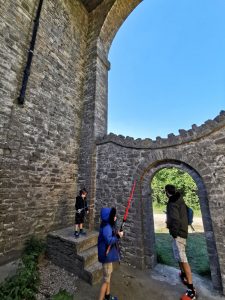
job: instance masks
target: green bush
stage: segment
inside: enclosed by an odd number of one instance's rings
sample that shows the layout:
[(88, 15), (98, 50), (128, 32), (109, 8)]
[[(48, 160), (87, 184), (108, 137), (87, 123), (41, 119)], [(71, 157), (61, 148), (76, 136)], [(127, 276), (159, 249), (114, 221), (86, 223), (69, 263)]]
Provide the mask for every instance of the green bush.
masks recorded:
[[(206, 244), (205, 238), (204, 234), (200, 233), (190, 233), (188, 237), (187, 244), (187, 254), (188, 260), (191, 266), (192, 271), (202, 276), (210, 276), (210, 271), (209, 262)], [(172, 247), (172, 243), (170, 235), (167, 233), (155, 233), (156, 240), (156, 244), (157, 262), (163, 264), (171, 266), (178, 268), (179, 267), (173, 256)]]
[(195, 210), (200, 210), (199, 199), (197, 195), (197, 187), (195, 182), (189, 174), (177, 168), (171, 167), (173, 168), (164, 168), (158, 171), (155, 175), (151, 183), (152, 195), (153, 203), (156, 207), (165, 206), (168, 200), (166, 196), (164, 191), (165, 185), (170, 184), (175, 185), (177, 189), (181, 192), (187, 205), (191, 207)]
[(39, 279), (38, 268), (37, 263), (38, 265), (38, 258), (40, 254), (44, 251), (45, 247), (44, 243), (34, 237), (28, 240), (25, 246), (22, 256), (22, 261), (17, 270), (16, 275), (8, 279), (0, 285), (0, 300), (31, 300), (35, 299), (35, 295), (38, 290)]

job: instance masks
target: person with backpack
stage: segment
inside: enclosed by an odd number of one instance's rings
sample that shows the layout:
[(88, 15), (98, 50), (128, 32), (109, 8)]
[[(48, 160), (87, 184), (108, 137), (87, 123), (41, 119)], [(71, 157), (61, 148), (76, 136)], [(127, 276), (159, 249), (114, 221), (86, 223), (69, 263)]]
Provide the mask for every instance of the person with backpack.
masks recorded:
[(187, 290), (183, 298), (186, 299), (190, 298), (191, 299), (197, 299), (195, 287), (193, 285), (191, 268), (188, 262), (186, 254), (186, 245), (188, 234), (188, 222), (187, 207), (180, 193), (176, 189), (174, 185), (169, 184), (165, 186), (165, 192), (168, 198), (166, 210), (167, 214), (167, 227), (171, 236), (173, 237), (172, 245), (173, 249), (174, 258), (178, 261), (181, 272), (180, 277), (183, 283), (187, 286)]
[(106, 207), (101, 209), (101, 221), (98, 239), (98, 259), (101, 264), (102, 262), (103, 270), (103, 282), (100, 291), (99, 300), (116, 300), (117, 298), (110, 295), (110, 284), (111, 276), (113, 269), (113, 262), (120, 261), (120, 255), (119, 251), (118, 244), (119, 239), (123, 237), (123, 231), (116, 231), (116, 210), (114, 207), (110, 208)]

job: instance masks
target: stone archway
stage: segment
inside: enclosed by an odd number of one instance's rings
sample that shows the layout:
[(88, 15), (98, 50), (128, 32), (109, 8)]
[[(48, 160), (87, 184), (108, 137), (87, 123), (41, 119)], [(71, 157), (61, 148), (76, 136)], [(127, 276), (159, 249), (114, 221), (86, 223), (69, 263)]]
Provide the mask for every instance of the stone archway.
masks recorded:
[(220, 290), (222, 286), (220, 269), (218, 256), (212, 224), (212, 220), (210, 214), (209, 206), (206, 189), (203, 181), (201, 177), (196, 170), (187, 164), (183, 162), (174, 160), (163, 160), (150, 165), (145, 171), (142, 175), (141, 186), (141, 192), (142, 200), (146, 209), (144, 210), (143, 217), (143, 223), (148, 224), (147, 229), (143, 234), (144, 236), (143, 241), (144, 239), (144, 259), (146, 264), (150, 266), (156, 262), (155, 251), (155, 238), (153, 216), (151, 193), (150, 184), (157, 171), (161, 169), (171, 167), (175, 167), (180, 169), (188, 173), (192, 177), (196, 184), (198, 189), (198, 193), (201, 211), (207, 248), (209, 258), (209, 262), (211, 273), (212, 283), (215, 289)]
[[(78, 186), (85, 185), (90, 192), (89, 196), (90, 204), (96, 203), (95, 209), (103, 203), (110, 203), (111, 193), (120, 196), (131, 182), (131, 177), (136, 176), (146, 178), (148, 173), (144, 173), (146, 166), (141, 167), (140, 160), (145, 159), (149, 162), (167, 158), (167, 164), (180, 160), (190, 163), (193, 167), (193, 175), (198, 172), (202, 177), (209, 193), (210, 211), (212, 215), (214, 232), (220, 261), (221, 269), (225, 262), (223, 258), (224, 248), (222, 243), (223, 239), (222, 235), (218, 229), (224, 221), (222, 216), (218, 222), (215, 220), (216, 206), (220, 205), (221, 211), (224, 205), (217, 192), (213, 190), (212, 183), (220, 184), (220, 191), (223, 195), (225, 190), (224, 183), (218, 179), (224, 167), (224, 136), (225, 116), (224, 111), (213, 120), (206, 121), (202, 126), (193, 125), (191, 130), (180, 130), (178, 137), (170, 133), (166, 139), (158, 138), (154, 141), (147, 139), (143, 140), (111, 135), (107, 136), (108, 71), (110, 67), (108, 59), (108, 51), (115, 35), (126, 18), (141, 1), (126, 0), (122, 1), (110, 0), (101, 3), (95, 10), (90, 13), (84, 79), (84, 114), (81, 132), (81, 148), (79, 166)], [(143, 239), (137, 242), (129, 241), (133, 249), (131, 255), (137, 262), (136, 256), (140, 257), (140, 266), (143, 259), (143, 252), (136, 247), (146, 243), (144, 236)], [(128, 170), (129, 178), (126, 184), (122, 184), (123, 172), (121, 160), (125, 166), (128, 158), (136, 165)], [(143, 208), (136, 207), (137, 215), (142, 215), (135, 224), (142, 229)], [(92, 228), (97, 215), (97, 209), (90, 217), (90, 228)], [(211, 238), (211, 224), (207, 226), (207, 217), (204, 226), (208, 233), (207, 239)], [(144, 188), (142, 198), (147, 197), (146, 203), (150, 203), (149, 191)], [(148, 255), (150, 265), (154, 263), (154, 256)], [(201, 185), (198, 181), (203, 182), (196, 174), (195, 180)], [(215, 269), (216, 276), (220, 276), (219, 268)], [(150, 166), (154, 169), (160, 163), (156, 163)], [(215, 164), (213, 160), (218, 160), (221, 166)], [(145, 248), (145, 257), (147, 252), (151, 248)], [(102, 185), (108, 185), (106, 190)], [(151, 206), (149, 206), (149, 216), (151, 211)], [(152, 178), (148, 177), (148, 184)], [(150, 219), (145, 218), (144, 221), (149, 221)], [(109, 153), (115, 151), (109, 157)], [(120, 192), (119, 183), (122, 187)], [(204, 208), (204, 201), (201, 206)], [(106, 155), (103, 151), (108, 151)], [(191, 166), (188, 171), (192, 171)], [(206, 196), (202, 194), (202, 199)]]
[[(110, 63), (108, 60), (108, 53), (113, 40), (117, 32), (125, 20), (143, 0), (109, 0), (107, 1), (102, 1), (94, 10), (89, 13), (89, 22), (87, 36), (87, 41), (85, 59), (86, 57), (83, 87), (83, 94), (84, 100), (82, 125), (80, 139), (80, 150), (78, 180), (78, 188), (85, 186), (90, 191), (89, 198), (92, 205), (95, 201), (96, 195), (96, 140), (103, 137), (107, 134), (108, 84), (108, 72), (110, 68)], [(221, 116), (215, 117), (215, 122), (208, 121), (204, 124), (204, 128), (198, 128), (195, 124), (190, 131), (180, 130), (180, 136), (177, 137), (172, 134), (168, 135), (168, 140), (179, 144), (181, 139), (185, 138), (189, 141), (196, 138), (204, 131), (208, 134), (219, 128)], [(91, 211), (90, 218), (90, 229), (94, 226), (93, 222), (94, 216)]]

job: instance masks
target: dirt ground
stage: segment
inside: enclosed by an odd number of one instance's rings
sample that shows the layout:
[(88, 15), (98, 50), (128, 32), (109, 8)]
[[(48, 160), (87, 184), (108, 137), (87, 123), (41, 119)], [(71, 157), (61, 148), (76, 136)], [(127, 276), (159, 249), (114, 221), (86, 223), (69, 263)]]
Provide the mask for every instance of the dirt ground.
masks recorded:
[[(117, 296), (119, 300), (147, 300), (145, 299), (154, 300), (171, 300), (180, 299), (181, 295), (185, 292), (185, 288), (179, 280), (178, 271), (174, 268), (162, 265), (157, 265), (155, 269), (151, 271), (149, 270), (142, 271), (123, 263), (113, 272), (111, 287), (111, 294)], [(211, 285), (211, 282), (196, 275), (194, 279), (199, 295), (198, 300), (225, 300), (225, 297), (223, 297), (214, 292)], [(97, 300), (100, 288), (100, 284), (93, 286), (91, 286), (80, 280), (77, 283), (77, 288), (74, 299), (79, 300)]]
[[(142, 271), (122, 262), (117, 269), (113, 272), (111, 286), (111, 294), (117, 296), (119, 300), (165, 300), (179, 300), (182, 294), (185, 292), (186, 288), (180, 281), (178, 276), (179, 272), (176, 268), (158, 264), (154, 270), (146, 270)], [(198, 294), (198, 300), (225, 300), (225, 298), (214, 291), (213, 290), (211, 281), (197, 275), (193, 275), (193, 281), (196, 287)], [(98, 300), (98, 296), (100, 288), (100, 284), (93, 286), (91, 286), (80, 280), (78, 280), (76, 293), (73, 299), (80, 300)], [(165, 214), (154, 214), (154, 218), (155, 230), (161, 232), (169, 232), (166, 228), (165, 219)], [(196, 232), (204, 232), (202, 221), (202, 218), (196, 217), (195, 216), (193, 224)], [(190, 232), (192, 231), (189, 227)]]
[[(164, 214), (158, 214), (154, 213), (154, 223), (155, 231), (158, 232), (168, 232), (168, 228), (167, 230), (165, 220), (166, 219), (166, 215)], [(202, 219), (201, 217), (194, 216), (193, 225), (195, 232), (204, 232), (203, 224)], [(192, 230), (190, 225), (188, 229), (191, 234)]]
[[(182, 284), (179, 279), (178, 270), (172, 267), (158, 264), (153, 270), (139, 270), (123, 262), (113, 271), (111, 286), (111, 294), (117, 296), (119, 300), (173, 300), (179, 300), (186, 288)], [(98, 300), (98, 298), (100, 287), (100, 283), (94, 286), (91, 286), (82, 280), (75, 276), (70, 274), (56, 266), (49, 263), (43, 267), (42, 291), (36, 299), (48, 299), (60, 289), (65, 289), (70, 293), (74, 294), (74, 300)], [(193, 278), (198, 294), (198, 300), (225, 300), (225, 298), (214, 291), (210, 280), (194, 274)], [(158, 216), (154, 216), (155, 226), (160, 228), (165, 227), (165, 215), (159, 215)], [(11, 265), (0, 269), (0, 277), (6, 273), (9, 275), (9, 269), (12, 270), (16, 269), (16, 265), (9, 264)], [(198, 230), (200, 233), (203, 229), (200, 223)], [(198, 227), (198, 221), (196, 220), (194, 225)]]

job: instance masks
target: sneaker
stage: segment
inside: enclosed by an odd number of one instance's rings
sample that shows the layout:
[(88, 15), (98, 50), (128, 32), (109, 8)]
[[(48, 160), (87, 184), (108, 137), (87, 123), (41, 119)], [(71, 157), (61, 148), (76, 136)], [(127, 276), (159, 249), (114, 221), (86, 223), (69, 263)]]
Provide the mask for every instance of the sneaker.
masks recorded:
[(179, 276), (183, 284), (186, 285), (188, 284), (186, 276), (181, 272), (180, 271)]
[(197, 299), (197, 296), (195, 288), (194, 290), (188, 289), (187, 290), (185, 295), (191, 299), (195, 299), (193, 300)]
[(85, 231), (81, 229), (80, 232), (81, 235), (86, 235), (86, 232)]
[(80, 232), (76, 231), (74, 233), (75, 238), (79, 238), (79, 233)]
[[(118, 300), (118, 298), (114, 296), (110, 296), (109, 300)], [(105, 300), (107, 300), (106, 297)]]

